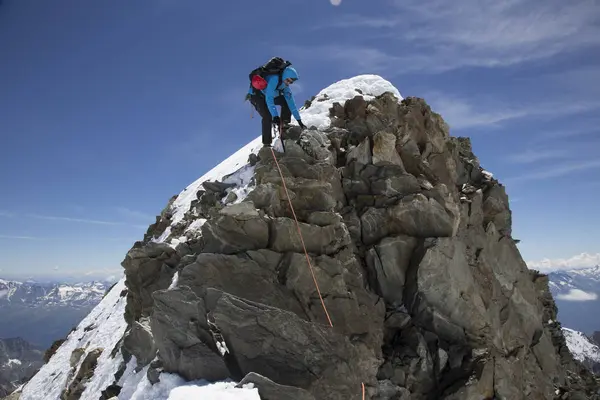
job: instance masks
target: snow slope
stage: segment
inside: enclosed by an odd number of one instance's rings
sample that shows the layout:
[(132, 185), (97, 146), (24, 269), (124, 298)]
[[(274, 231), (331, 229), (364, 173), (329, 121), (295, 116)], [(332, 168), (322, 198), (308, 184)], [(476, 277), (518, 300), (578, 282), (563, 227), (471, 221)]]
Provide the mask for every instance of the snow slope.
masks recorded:
[[(119, 295), (125, 286), (123, 277), (96, 308), (87, 316), (51, 359), (23, 389), (21, 400), (58, 400), (69, 376), (69, 361), (72, 351), (78, 347), (85, 347), (87, 353), (96, 348), (104, 348), (94, 374), (81, 398), (97, 400), (100, 392), (113, 382), (113, 376), (123, 361), (120, 352), (115, 352), (114, 358), (110, 355), (127, 328), (123, 316), (126, 298)], [(140, 399), (163, 400), (201, 399), (206, 400), (260, 400), (257, 390), (250, 385), (244, 388), (235, 388), (235, 382), (219, 382), (211, 384), (204, 381), (186, 382), (177, 375), (161, 373), (159, 384), (151, 385), (146, 376), (147, 367), (136, 373), (136, 357), (132, 357), (118, 383), (122, 388), (119, 400), (136, 400)], [(184, 189), (173, 202), (170, 210), (173, 215), (171, 226), (154, 242), (165, 242), (175, 246), (187, 237), (171, 238), (172, 227), (181, 223), (205, 181), (217, 180), (238, 185), (233, 190), (238, 197), (236, 202), (243, 201), (250, 189), (249, 185), (254, 174), (254, 168), (248, 164), (249, 155), (258, 152), (262, 146), (260, 135)], [(300, 109), (302, 120), (306, 125), (324, 129), (330, 125), (329, 108), (336, 102), (342, 103), (360, 94), (368, 101), (388, 91), (392, 93), (401, 101), (401, 95), (391, 83), (376, 75), (361, 75), (350, 79), (342, 80), (322, 90), (309, 107)], [(187, 225), (186, 230), (199, 230), (205, 220), (198, 219)], [(177, 285), (175, 276), (172, 285)], [(85, 355), (79, 360), (80, 365)]]
[(123, 358), (119, 351), (113, 359), (110, 354), (127, 328), (123, 316), (127, 298), (119, 296), (125, 285), (123, 277), (104, 298), (67, 338), (50, 360), (25, 386), (22, 391), (20, 400), (40, 400), (59, 399), (61, 394), (65, 387), (70, 374), (70, 361), (71, 353), (77, 348), (85, 348), (85, 354), (79, 359), (79, 365), (84, 360), (86, 355), (92, 350), (99, 348), (104, 349), (98, 361), (95, 373), (81, 399), (90, 399), (97, 400), (99, 392), (109, 385)]
[(575, 359), (581, 362), (596, 363), (600, 364), (600, 348), (589, 340), (583, 333), (567, 328), (562, 328), (568, 347)]

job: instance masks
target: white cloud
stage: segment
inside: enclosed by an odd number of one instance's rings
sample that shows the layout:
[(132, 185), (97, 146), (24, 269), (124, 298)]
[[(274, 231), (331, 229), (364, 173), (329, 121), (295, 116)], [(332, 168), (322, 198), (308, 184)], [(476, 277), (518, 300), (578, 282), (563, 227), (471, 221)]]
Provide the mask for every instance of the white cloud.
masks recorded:
[(557, 299), (561, 300), (570, 301), (593, 301), (598, 298), (597, 294), (593, 293), (586, 292), (578, 289), (572, 289), (566, 294), (561, 294), (557, 295)]
[(0, 210), (0, 217), (5, 217), (10, 218), (14, 217), (14, 214), (10, 212), (6, 211)]
[(531, 261), (527, 262), (528, 268), (538, 270), (541, 272), (550, 272), (558, 270), (569, 270), (593, 267), (600, 264), (600, 253), (591, 254), (585, 252), (566, 259), (548, 259), (548, 258), (537, 261)]
[[(387, 52), (382, 54), (391, 59), (401, 59), (404, 64), (397, 64), (402, 71), (440, 72), (467, 66), (484, 67), (504, 67), (551, 57), (560, 54), (600, 44), (600, 28), (597, 24), (597, 1), (585, 0), (572, 3), (556, 0), (539, 1), (535, 0), (462, 0), (459, 4), (445, 0), (393, 0), (395, 8), (378, 10), (384, 16), (344, 15), (315, 28), (320, 29), (329, 28), (370, 29), (377, 34), (374, 39), (378, 37), (394, 41), (401, 52)], [(369, 35), (362, 29), (361, 36)]]

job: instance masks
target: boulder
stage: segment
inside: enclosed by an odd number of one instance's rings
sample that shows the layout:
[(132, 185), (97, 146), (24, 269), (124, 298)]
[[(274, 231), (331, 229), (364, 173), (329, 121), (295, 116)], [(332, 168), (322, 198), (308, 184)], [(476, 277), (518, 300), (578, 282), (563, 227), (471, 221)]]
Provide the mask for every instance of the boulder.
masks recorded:
[(210, 312), (222, 332), (228, 346), (243, 374), (254, 372), (282, 385), (297, 387), (309, 391), (314, 397), (339, 400), (355, 397), (357, 393), (357, 383), (373, 384), (378, 362), (372, 351), (358, 344), (354, 346), (347, 337), (336, 333), (329, 327), (304, 321), (293, 314), (282, 310), (221, 293), (211, 300), (212, 305)]
[(132, 325), (126, 333), (124, 337), (123, 347), (131, 354), (135, 356), (137, 361), (137, 365), (136, 369), (138, 372), (152, 361), (156, 354), (156, 347), (150, 325), (149, 317), (144, 317), (138, 321), (134, 321)]
[(205, 244), (204, 252), (213, 253), (217, 253), (232, 254), (248, 250), (252, 250), (264, 248), (268, 247), (269, 235), (269, 227), (267, 221), (259, 216), (253, 216), (247, 214), (233, 215), (222, 215), (213, 220), (209, 220), (203, 224), (201, 229)]
[[(340, 223), (332, 225), (322, 226), (312, 225), (300, 222), (299, 225), (306, 248), (309, 253), (320, 255), (323, 254), (334, 254), (344, 247), (350, 245), (351, 241), (348, 230), (345, 224)], [(303, 253), (304, 251), (299, 233), (294, 220), (287, 218), (275, 218), (271, 223), (271, 237), (270, 249), (274, 251), (282, 253), (289, 252)]]
[(265, 377), (256, 373), (252, 372), (244, 377), (235, 387), (241, 388), (250, 384), (257, 388), (260, 396), (261, 400), (316, 400), (314, 396), (307, 391), (302, 389), (290, 386), (280, 385)]
[(393, 164), (404, 168), (402, 160), (396, 149), (396, 137), (392, 132), (382, 131), (374, 135), (373, 140), (373, 164), (377, 165), (388, 164)]
[(223, 380), (230, 376), (230, 372), (211, 335), (206, 316), (206, 309), (203, 298), (199, 297), (187, 287), (181, 286), (173, 290), (154, 292), (155, 304), (155, 309), (151, 319), (151, 324), (159, 354), (165, 372), (177, 373), (188, 380), (205, 379), (211, 381)]
[(417, 244), (417, 239), (412, 237), (404, 236), (384, 238), (381, 242), (369, 251), (366, 261), (369, 267), (369, 271), (373, 276), (374, 287), (381, 296), (389, 303), (394, 306), (403, 304), (403, 298), (406, 272), (409, 266), (413, 252)]
[(453, 222), (442, 206), (434, 199), (427, 199), (423, 194), (417, 194), (412, 196), (408, 196), (402, 199), (399, 204), (389, 209), (387, 213), (387, 222), (390, 232), (423, 238), (434, 237), (447, 237), (452, 236), (454, 228)]

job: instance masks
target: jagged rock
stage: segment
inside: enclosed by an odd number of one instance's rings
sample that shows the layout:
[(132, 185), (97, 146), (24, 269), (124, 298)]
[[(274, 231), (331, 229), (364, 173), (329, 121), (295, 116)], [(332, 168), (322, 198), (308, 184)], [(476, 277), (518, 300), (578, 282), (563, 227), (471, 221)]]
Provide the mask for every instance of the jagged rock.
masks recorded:
[(367, 245), (370, 245), (375, 243), (389, 234), (391, 230), (389, 223), (389, 217), (388, 212), (384, 209), (369, 208), (364, 212), (360, 218), (360, 224), (362, 235), (362, 242)]
[(345, 115), (348, 120), (362, 119), (366, 119), (367, 109), (367, 102), (365, 101), (363, 96), (358, 96), (358, 95), (353, 98), (345, 102), (344, 109)]
[(465, 334), (480, 335), (488, 324), (486, 309), (467, 262), (465, 245), (461, 241), (451, 238), (439, 238), (432, 247), (428, 248), (418, 266), (408, 279), (407, 288), (411, 301), (408, 305), (412, 316), (427, 325), (429, 331), (435, 332), (444, 339), (453, 343), (465, 343)]
[(375, 395), (374, 400), (409, 400), (411, 399), (409, 390), (396, 385), (391, 381), (386, 379), (378, 382), (377, 391)]
[(263, 376), (253, 372), (251, 372), (242, 379), (235, 387), (242, 388), (244, 385), (253, 384), (258, 390), (261, 400), (315, 400), (314, 396), (305, 390), (290, 386), (280, 385)]
[[(264, 376), (282, 385), (298, 387), (307, 390), (316, 396), (333, 400), (353, 398), (357, 392), (356, 387), (357, 382), (372, 384), (378, 366), (378, 362), (372, 351), (360, 345), (354, 345), (344, 336), (336, 333), (329, 327), (312, 323), (299, 319), (296, 315), (282, 310), (251, 302), (223, 293), (211, 300), (210, 313), (223, 333), (224, 338), (243, 374), (254, 372)], [(258, 348), (255, 343), (263, 343)]]
[(159, 382), (160, 380), (160, 374), (164, 371), (163, 367), (163, 363), (162, 360), (158, 359), (152, 361), (147, 371), (147, 378), (153, 385)]
[(164, 371), (177, 373), (189, 380), (206, 379), (210, 381), (221, 380), (229, 377), (230, 373), (213, 340), (206, 318), (206, 308), (203, 299), (194, 294), (189, 288), (181, 286), (173, 290), (154, 292), (155, 306), (154, 312), (151, 317), (151, 325), (159, 352), (160, 359), (163, 363)]
[(372, 286), (377, 289), (377, 292), (389, 303), (395, 305), (399, 305), (403, 303), (403, 299), (405, 279), (405, 275), (410, 263), (413, 252), (417, 244), (417, 239), (412, 237), (403, 236), (385, 238), (377, 245), (368, 252), (366, 260), (373, 278)]
[(402, 160), (396, 149), (396, 137), (393, 133), (382, 131), (374, 135), (373, 142), (373, 164), (378, 165), (386, 164), (388, 163), (400, 166), (404, 168)]
[(66, 339), (60, 339), (55, 341), (54, 341), (50, 347), (45, 351), (43, 358), (44, 363), (48, 363), (51, 358), (62, 344), (64, 343)]
[(264, 249), (256, 251), (249, 251), (245, 254), (235, 255), (214, 254), (206, 253), (198, 255), (195, 261), (182, 269), (179, 279), (179, 285), (191, 288), (198, 296), (202, 296), (203, 291), (208, 287), (216, 288), (241, 297), (265, 304), (279, 307), (303, 315), (303, 310), (291, 293), (283, 287), (276, 285), (279, 265), (281, 261), (281, 254)]
[(311, 319), (328, 326), (329, 322), (320, 302), (311, 271), (311, 267), (322, 294), (329, 315), (336, 331), (349, 335), (363, 336), (365, 344), (378, 351), (382, 335), (382, 324), (384, 313), (383, 304), (376, 305), (376, 298), (365, 290), (360, 275), (361, 266), (355, 256), (349, 250), (334, 257), (323, 255), (312, 259), (310, 268), (304, 255), (293, 253), (288, 264), (283, 267), (286, 271), (285, 284), (303, 304), (311, 315)]
[[(299, 223), (303, 238), (308, 252), (319, 255), (324, 254), (334, 254), (344, 247), (349, 245), (351, 241), (347, 227), (343, 224), (339, 223), (322, 227), (303, 223)], [(281, 253), (288, 252), (304, 253), (303, 246), (294, 221), (288, 218), (275, 218), (271, 224), (271, 240), (270, 249)]]
[(509, 208), (508, 197), (505, 192), (504, 187), (496, 185), (484, 193), (483, 205), (484, 219), (484, 224), (487, 225), (487, 223), (492, 222), (503, 235), (511, 235), (512, 216)]
[(136, 371), (139, 371), (153, 360), (156, 354), (156, 347), (150, 324), (149, 318), (143, 317), (138, 321), (134, 321), (130, 329), (126, 333), (124, 337), (123, 346), (127, 351), (136, 357), (137, 363)]
[(105, 389), (101, 392), (101, 395), (99, 400), (112, 399), (118, 399), (118, 397), (117, 397), (120, 393), (122, 388), (116, 384), (112, 384)]
[(173, 248), (166, 244), (152, 242), (147, 244), (134, 246), (127, 254), (124, 260), (121, 264), (125, 270), (126, 280), (128, 289), (127, 296), (127, 303), (125, 315), (125, 319), (129, 323), (139, 319), (143, 315), (147, 316), (151, 313), (153, 304), (152, 295), (154, 291), (168, 288), (171, 282), (177, 266), (180, 260), (180, 256)]
[(235, 187), (235, 184), (215, 181), (206, 181), (202, 183), (203, 188), (207, 191), (209, 191), (214, 192), (218, 194), (225, 195), (226, 190), (230, 188)]
[(269, 227), (267, 221), (259, 216), (252, 216), (244, 214), (234, 216), (228, 215), (222, 215), (213, 220), (209, 220), (202, 225), (202, 233), (205, 243), (204, 252), (231, 254), (249, 250), (265, 248), (268, 246), (269, 236)]
[(84, 359), (74, 379), (70, 383), (61, 396), (61, 399), (68, 400), (75, 400), (80, 398), (85, 388), (85, 386), (88, 381), (94, 374), (98, 359), (102, 353), (104, 349), (98, 348), (89, 352)]
[(402, 174), (371, 181), (371, 193), (378, 195), (382, 195), (390, 197), (398, 196), (399, 198), (407, 195), (419, 193), (421, 190), (421, 186), (418, 181), (413, 175), (407, 174)]
[(83, 354), (85, 354), (85, 349), (83, 348), (77, 348), (72, 351), (70, 358), (70, 367), (74, 369), (79, 362)]
[(417, 194), (412, 196), (408, 196), (402, 199), (399, 204), (388, 210), (387, 216), (390, 227), (389, 232), (424, 238), (431, 237), (445, 237), (452, 236), (454, 228), (453, 222), (442, 206), (435, 199), (427, 199), (423, 194)]
[(353, 161), (355, 161), (360, 164), (366, 165), (367, 164), (371, 164), (373, 160), (373, 157), (371, 153), (370, 142), (370, 138), (365, 138), (360, 144), (352, 149), (348, 154), (346, 158), (346, 162), (347, 164)]

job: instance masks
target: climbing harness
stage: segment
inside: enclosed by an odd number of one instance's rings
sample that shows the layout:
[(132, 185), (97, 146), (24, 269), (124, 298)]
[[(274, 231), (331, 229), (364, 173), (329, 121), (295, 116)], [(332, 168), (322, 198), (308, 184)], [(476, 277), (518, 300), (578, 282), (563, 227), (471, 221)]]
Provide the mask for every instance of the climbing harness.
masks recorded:
[(333, 327), (333, 325), (322, 296), (316, 278), (305, 244), (301, 231), (299, 223), (288, 192), (286, 183), (273, 148), (271, 146), (271, 151), (273, 158), (275, 162), (281, 178), (288, 202), (294, 218), (298, 232), (304, 251), (309, 268), (319, 297), (330, 326)]

